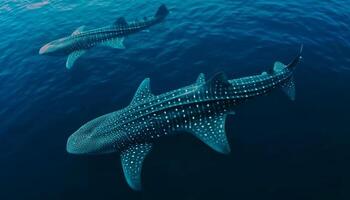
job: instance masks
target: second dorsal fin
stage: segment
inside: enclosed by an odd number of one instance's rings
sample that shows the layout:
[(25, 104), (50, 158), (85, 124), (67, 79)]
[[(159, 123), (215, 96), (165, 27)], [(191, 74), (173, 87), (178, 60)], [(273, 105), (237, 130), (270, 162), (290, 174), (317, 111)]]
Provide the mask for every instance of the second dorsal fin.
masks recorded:
[(119, 17), (115, 22), (114, 24), (117, 26), (126, 26), (127, 24), (127, 23), (124, 17)]
[(227, 90), (231, 88), (232, 86), (229, 82), (226, 76), (223, 72), (220, 72), (215, 75), (209, 80), (206, 82), (205, 86), (212, 90)]

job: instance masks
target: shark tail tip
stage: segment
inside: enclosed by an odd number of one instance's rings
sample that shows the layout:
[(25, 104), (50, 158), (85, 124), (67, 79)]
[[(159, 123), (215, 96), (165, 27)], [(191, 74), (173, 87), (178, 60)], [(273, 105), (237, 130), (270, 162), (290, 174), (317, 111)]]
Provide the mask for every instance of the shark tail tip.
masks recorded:
[(287, 68), (291, 68), (289, 69), (295, 68), (298, 63), (302, 60), (302, 54), (304, 46), (302, 43), (299, 51), (297, 55), (292, 62), (290, 62), (287, 66)]

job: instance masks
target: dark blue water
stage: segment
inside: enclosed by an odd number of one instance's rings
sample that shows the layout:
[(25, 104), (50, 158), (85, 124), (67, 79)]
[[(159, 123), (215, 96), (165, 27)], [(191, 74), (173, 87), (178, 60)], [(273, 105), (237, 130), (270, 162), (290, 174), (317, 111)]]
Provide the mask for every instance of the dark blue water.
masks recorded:
[[(0, 199), (185, 199), (350, 199), (350, 130), (349, 126), (350, 98), (350, 2), (346, 0), (321, 1), (317, 0), (293, 1), (262, 0), (254, 1), (213, 1), (155, 1), (151, 0), (117, 1), (94, 0), (86, 1), (27, 1), (4, 0), (0, 4)], [(235, 116), (228, 117), (226, 127), (232, 151), (228, 156), (216, 153), (189, 134), (165, 138), (158, 142), (145, 161), (142, 174), (144, 191), (135, 193), (127, 185), (123, 176), (118, 154), (98, 156), (76, 156), (67, 154), (65, 147), (68, 136), (86, 122), (103, 114), (117, 110), (128, 105), (139, 83), (146, 77), (150, 77), (153, 93), (157, 94), (193, 83), (201, 71), (208, 77), (222, 70), (231, 78), (260, 73), (272, 67), (274, 61), (278, 60), (287, 63), (294, 57), (301, 43), (304, 44), (303, 62), (298, 66), (295, 76), (298, 99), (292, 103), (279, 90), (268, 96), (259, 98), (237, 108)], [(76, 68), (71, 71), (65, 69), (65, 58), (40, 56), (37, 51), (45, 43), (70, 34), (79, 26), (85, 25), (89, 28), (96, 28), (113, 23), (121, 15), (130, 20), (153, 14), (161, 3), (165, 3), (172, 11), (164, 23), (151, 28), (149, 33), (143, 32), (125, 39), (126, 50), (94, 48), (76, 62)]]

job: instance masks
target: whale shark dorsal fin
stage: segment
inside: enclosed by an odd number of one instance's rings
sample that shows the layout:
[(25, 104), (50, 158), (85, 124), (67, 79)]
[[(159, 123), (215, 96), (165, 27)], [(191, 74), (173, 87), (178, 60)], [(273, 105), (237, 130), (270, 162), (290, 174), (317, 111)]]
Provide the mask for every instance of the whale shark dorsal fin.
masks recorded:
[(126, 180), (128, 184), (132, 189), (137, 190), (141, 190), (141, 177), (142, 165), (145, 158), (152, 148), (152, 144), (148, 143), (144, 143), (146, 144), (138, 144), (130, 147), (121, 152), (121, 161), (124, 174)]
[(196, 81), (196, 84), (201, 84), (205, 83), (205, 75), (202, 73), (200, 73)]
[(116, 38), (108, 40), (100, 44), (102, 46), (104, 46), (117, 49), (125, 49), (124, 43), (122, 42), (124, 42), (124, 38), (123, 37), (121, 38)]
[(80, 51), (75, 51), (69, 54), (66, 62), (66, 67), (67, 69), (71, 69), (73, 66), (76, 60), (84, 54), (85, 54), (86, 50), (78, 50)]
[(215, 116), (195, 119), (190, 127), (187, 128), (190, 132), (203, 142), (216, 151), (220, 153), (226, 154), (230, 153), (230, 147), (226, 136), (225, 129), (225, 124), (226, 116), (228, 115), (217, 115)]
[(226, 76), (223, 72), (220, 72), (215, 75), (209, 80), (206, 82), (205, 86), (209, 88), (207, 89), (214, 91), (218, 90), (222, 91), (227, 90), (233, 87), (229, 82)]
[(128, 24), (124, 17), (119, 17), (115, 22), (114, 24), (117, 26), (126, 26)]
[(86, 26), (85, 27), (84, 25), (79, 27), (70, 35), (74, 36), (72, 35), (77, 35), (83, 32)]
[(150, 98), (154, 96), (151, 92), (150, 84), (150, 80), (151, 79), (147, 78), (142, 81), (142, 82), (139, 86), (132, 100), (130, 105), (132, 105), (137, 104)]

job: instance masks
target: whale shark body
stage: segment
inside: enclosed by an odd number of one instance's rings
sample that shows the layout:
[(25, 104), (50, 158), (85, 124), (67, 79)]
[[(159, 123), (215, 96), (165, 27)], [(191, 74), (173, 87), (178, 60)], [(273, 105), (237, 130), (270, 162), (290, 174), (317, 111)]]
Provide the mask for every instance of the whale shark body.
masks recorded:
[(281, 88), (293, 101), (295, 97), (295, 86), (293, 80), (293, 74), (295, 67), (301, 59), (301, 51), (290, 64), (285, 65), (277, 61), (272, 69), (257, 75), (228, 80), (222, 72), (206, 81), (204, 75), (200, 74), (196, 82), (191, 85), (159, 95), (152, 94), (150, 87), (150, 79), (146, 78), (139, 86), (130, 105), (123, 109), (99, 117), (85, 124), (69, 137), (67, 143), (67, 152), (74, 154), (97, 154), (117, 152), (121, 153), (121, 163), (127, 183), (133, 190), (141, 190), (141, 171), (143, 161), (152, 148), (153, 144), (158, 138), (180, 132), (189, 132), (213, 149), (219, 153), (228, 154), (231, 150), (225, 132), (225, 120), (228, 115), (233, 114), (236, 106), (254, 97), (261, 96), (269, 93), (276, 88)]
[(75, 61), (81, 56), (89, 49), (96, 46), (105, 46), (113, 48), (121, 49), (125, 48), (123, 44), (124, 38), (129, 35), (139, 32), (161, 22), (167, 16), (169, 12), (165, 5), (161, 5), (155, 15), (151, 17), (146, 17), (142, 20), (128, 23), (123, 17), (118, 18), (113, 25), (108, 26), (97, 29), (85, 31), (85, 26), (82, 26), (75, 30), (71, 35), (51, 42), (45, 45), (39, 50), (39, 54), (56, 55), (69, 55), (66, 63), (66, 69), (71, 69)]

